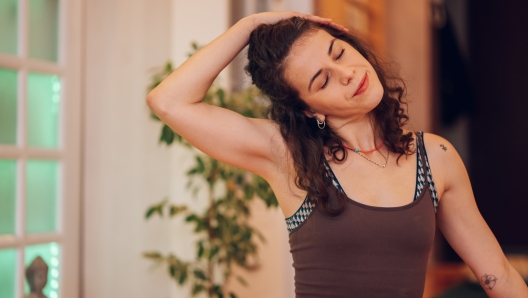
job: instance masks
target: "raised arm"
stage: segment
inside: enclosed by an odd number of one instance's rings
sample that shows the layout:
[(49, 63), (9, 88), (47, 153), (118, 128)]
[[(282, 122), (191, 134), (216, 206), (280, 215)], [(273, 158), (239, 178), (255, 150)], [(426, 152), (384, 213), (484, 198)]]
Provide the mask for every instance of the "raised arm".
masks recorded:
[(435, 135), (427, 134), (425, 140), (431, 168), (434, 172), (435, 178), (439, 177), (442, 195), (440, 201), (437, 216), (437, 223), (444, 236), (453, 248), (470, 268), (489, 297), (528, 297), (528, 288), (519, 274), (508, 262), (498, 242), (479, 212), (476, 204), (467, 172), (462, 161), (452, 145), (444, 139)]
[(276, 162), (276, 156), (284, 154), (285, 147), (275, 124), (269, 120), (247, 118), (229, 110), (206, 104), (201, 101), (216, 77), (248, 43), (250, 33), (259, 25), (265, 23), (274, 23), (280, 20), (296, 16), (301, 16), (322, 23), (331, 24), (330, 20), (294, 12), (256, 14), (241, 20), (220, 36), (197, 52), (171, 74), (157, 87), (148, 94), (147, 99), (148, 105), (159, 118), (190, 143), (205, 153), (219, 160), (259, 174), (263, 173), (268, 166)]

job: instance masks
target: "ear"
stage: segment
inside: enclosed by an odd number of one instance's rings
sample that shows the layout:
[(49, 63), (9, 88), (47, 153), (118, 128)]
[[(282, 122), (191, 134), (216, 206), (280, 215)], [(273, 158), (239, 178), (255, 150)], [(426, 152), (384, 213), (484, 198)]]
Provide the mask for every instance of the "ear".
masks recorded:
[(313, 111), (309, 110), (304, 110), (303, 113), (309, 118), (313, 118), (315, 114)]
[(308, 118), (314, 118), (321, 122), (325, 121), (326, 116), (317, 112), (315, 112), (311, 110), (305, 110), (304, 113)]

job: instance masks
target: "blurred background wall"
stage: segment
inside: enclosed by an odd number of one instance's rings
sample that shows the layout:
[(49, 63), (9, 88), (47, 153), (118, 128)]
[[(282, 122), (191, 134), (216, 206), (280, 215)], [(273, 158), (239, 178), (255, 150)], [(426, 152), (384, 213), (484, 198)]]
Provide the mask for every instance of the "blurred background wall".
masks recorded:
[(164, 222), (154, 220), (148, 223), (143, 218), (146, 207), (169, 194), (171, 169), (169, 161), (172, 153), (157, 144), (159, 130), (157, 124), (149, 119), (149, 111), (145, 104), (146, 84), (149, 80), (149, 70), (167, 61), (171, 54), (171, 2), (167, 0), (145, 1), (94, 0), (84, 2), (85, 23), (84, 76), (85, 93), (84, 98), (83, 174), (82, 239), (82, 297), (177, 297), (170, 292), (174, 287), (164, 270), (155, 270), (152, 265), (140, 256), (143, 251), (155, 248), (166, 251), (172, 247), (171, 227)]
[[(528, 197), (525, 184), (527, 178), (528, 158), (524, 148), (528, 145), (528, 119), (525, 114), (528, 109), (528, 90), (525, 85), (528, 80), (528, 41), (525, 30), (528, 26), (528, 19), (522, 12), (528, 10), (528, 1), (476, 1), (470, 0), (469, 38), (470, 42), (470, 78), (474, 98), (471, 119), (470, 153), (471, 171), (475, 194), (481, 212), (506, 252), (528, 254)], [(486, 150), (491, 143), (493, 150)]]

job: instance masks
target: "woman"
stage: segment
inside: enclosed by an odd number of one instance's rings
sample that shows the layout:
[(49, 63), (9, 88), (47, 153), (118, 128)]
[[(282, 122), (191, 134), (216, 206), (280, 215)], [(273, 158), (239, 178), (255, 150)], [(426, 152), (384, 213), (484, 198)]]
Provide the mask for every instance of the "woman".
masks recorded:
[[(197, 148), (214, 158), (258, 174), (268, 181), (275, 193), (287, 221), (294, 264), (297, 297), (422, 297), (428, 256), (431, 248), (436, 224), (456, 251), (473, 271), (490, 297), (528, 297), (528, 291), (520, 275), (510, 266), (495, 238), (478, 211), (464, 166), (454, 148), (444, 139), (436, 135), (410, 132), (402, 129), (408, 118), (401, 107), (404, 87), (398, 78), (389, 74), (369, 51), (344, 28), (326, 19), (294, 12), (261, 13), (244, 18), (185, 62), (147, 96), (147, 104), (163, 121)], [(270, 119), (250, 119), (228, 110), (200, 102), (216, 77), (249, 42), (247, 70), (254, 82), (271, 100)]]

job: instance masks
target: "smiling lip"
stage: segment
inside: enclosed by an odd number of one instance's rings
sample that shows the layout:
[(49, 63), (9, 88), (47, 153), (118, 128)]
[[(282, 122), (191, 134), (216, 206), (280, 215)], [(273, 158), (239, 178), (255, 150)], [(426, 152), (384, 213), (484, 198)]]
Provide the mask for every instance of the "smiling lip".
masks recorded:
[(367, 89), (369, 85), (369, 78), (366, 72), (363, 78), (359, 84), (358, 88), (354, 94), (353, 96), (359, 95), (365, 92)]

